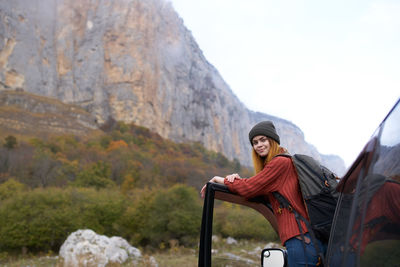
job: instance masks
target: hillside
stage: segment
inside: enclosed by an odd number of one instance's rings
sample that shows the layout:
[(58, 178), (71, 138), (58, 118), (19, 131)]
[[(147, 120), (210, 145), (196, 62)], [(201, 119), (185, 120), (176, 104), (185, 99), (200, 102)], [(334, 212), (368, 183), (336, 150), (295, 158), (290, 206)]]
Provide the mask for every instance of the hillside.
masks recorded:
[(135, 188), (146, 188), (169, 187), (177, 184), (184, 184), (199, 189), (212, 177), (216, 175), (224, 175), (234, 172), (240, 172), (246, 177), (252, 175), (252, 171), (244, 167), (237, 161), (230, 161), (220, 153), (207, 150), (199, 143), (178, 144), (163, 138), (159, 135), (143, 127), (110, 120), (104, 127), (95, 134), (80, 136), (67, 133), (54, 135), (29, 135), (25, 132), (18, 135), (5, 135), (1, 127), (0, 140), (0, 184), (10, 179), (14, 179), (32, 188), (43, 187), (64, 187), (72, 185), (101, 188), (113, 185), (126, 191)]
[(31, 94), (20, 91), (0, 91), (0, 130), (3, 136), (7, 134), (31, 136), (43, 137), (58, 134), (74, 134), (80, 136), (95, 134), (101, 132), (98, 128), (94, 117), (83, 109), (79, 107), (62, 103), (58, 100)]
[(274, 121), (284, 146), (292, 153), (302, 153), (312, 155), (339, 173), (344, 172), (344, 162), (336, 156), (333, 160), (320, 154), (317, 149), (305, 141), (302, 131), (294, 124), (286, 120), (249, 110), (234, 94), (215, 68), (207, 61), (191, 33), (167, 0), (64, 1), (40, 0), (26, 1), (0, 1), (0, 34), (5, 42), (0, 42), (0, 90), (20, 90), (80, 107), (93, 117), (99, 127), (110, 119), (143, 126), (175, 142), (199, 141), (209, 149), (220, 152), (230, 159), (238, 159), (242, 164), (250, 165), (250, 153), (247, 134), (252, 125), (261, 120), (269, 119)]

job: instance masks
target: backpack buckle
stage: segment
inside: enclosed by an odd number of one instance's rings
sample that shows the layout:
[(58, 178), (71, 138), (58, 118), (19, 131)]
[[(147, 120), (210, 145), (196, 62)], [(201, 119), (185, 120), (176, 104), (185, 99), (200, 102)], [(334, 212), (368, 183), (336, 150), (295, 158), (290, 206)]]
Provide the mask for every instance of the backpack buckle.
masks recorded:
[(321, 257), (318, 257), (318, 261), (316, 265), (317, 266), (322, 266), (322, 261)]

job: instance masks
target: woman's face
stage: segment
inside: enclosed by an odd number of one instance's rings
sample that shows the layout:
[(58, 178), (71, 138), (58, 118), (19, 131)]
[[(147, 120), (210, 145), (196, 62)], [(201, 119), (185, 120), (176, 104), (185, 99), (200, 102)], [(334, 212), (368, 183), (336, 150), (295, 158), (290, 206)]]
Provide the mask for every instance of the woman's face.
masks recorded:
[(267, 156), (270, 149), (270, 144), (267, 137), (262, 135), (257, 135), (259, 136), (255, 136), (252, 140), (253, 147), (255, 151), (260, 157), (264, 157)]

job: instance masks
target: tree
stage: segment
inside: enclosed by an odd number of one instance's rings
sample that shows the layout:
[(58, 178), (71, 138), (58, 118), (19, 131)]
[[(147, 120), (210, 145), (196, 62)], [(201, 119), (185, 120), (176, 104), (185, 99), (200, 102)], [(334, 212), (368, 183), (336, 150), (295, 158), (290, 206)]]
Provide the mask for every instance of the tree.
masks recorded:
[(1, 184), (0, 185), (0, 201), (11, 197), (15, 194), (26, 190), (26, 186), (12, 178)]
[(53, 183), (56, 179), (58, 174), (58, 168), (62, 165), (59, 161), (53, 158), (50, 152), (44, 151), (37, 151), (33, 159), (32, 168), (31, 186), (39, 186), (44, 187), (48, 186)]
[(8, 149), (12, 149), (16, 147), (17, 145), (17, 140), (15, 136), (10, 135), (6, 137), (5, 138), (5, 142), (4, 147), (6, 147)]
[(107, 163), (101, 162), (97, 162), (86, 169), (78, 173), (76, 180), (71, 184), (80, 187), (94, 187), (97, 189), (111, 187), (116, 184), (110, 179), (111, 173), (110, 167)]
[(142, 245), (151, 245), (156, 246), (162, 243), (168, 243), (169, 240), (174, 239), (178, 240), (181, 245), (192, 245), (197, 241), (199, 228), (201, 223), (201, 206), (198, 200), (197, 192), (194, 188), (178, 184), (166, 189), (154, 190), (144, 195), (134, 205), (133, 209), (128, 209), (122, 220), (125, 220), (125, 226), (131, 230), (133, 242)]
[(126, 142), (122, 140), (118, 140), (116, 141), (111, 141), (108, 146), (107, 151), (117, 150), (118, 149), (123, 148), (127, 148), (128, 146)]

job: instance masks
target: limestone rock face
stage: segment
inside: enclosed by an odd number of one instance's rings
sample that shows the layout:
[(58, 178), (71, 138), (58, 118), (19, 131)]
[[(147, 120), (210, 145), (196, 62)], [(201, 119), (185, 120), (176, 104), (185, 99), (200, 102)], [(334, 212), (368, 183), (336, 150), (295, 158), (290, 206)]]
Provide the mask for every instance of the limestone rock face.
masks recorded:
[(84, 0), (76, 1), (58, 0), (15, 0), (0, 2), (0, 90), (16, 90), (20, 88), (31, 93), (57, 99), (65, 103), (78, 105), (94, 116), (100, 125), (109, 118), (137, 124), (148, 128), (173, 141), (200, 141), (209, 149), (221, 152), (230, 159), (236, 158), (246, 165), (251, 165), (249, 144), (247, 134), (251, 126), (263, 119), (270, 119), (275, 122), (283, 144), (292, 152), (302, 152), (322, 159), (317, 150), (305, 142), (303, 134), (297, 126), (285, 120), (248, 110), (234, 94), (215, 68), (206, 60), (191, 33), (184, 25), (168, 0)]
[(108, 238), (108, 237), (96, 234), (94, 231), (86, 229), (87, 230), (79, 230), (70, 234), (69, 236), (61, 247), (59, 252), (60, 262), (59, 266), (65, 267), (86, 266), (94, 266), (99, 267), (113, 265), (119, 265), (128, 261), (129, 260), (136, 262), (141, 256), (141, 252), (137, 248), (130, 246), (126, 240), (120, 237), (114, 237)]

